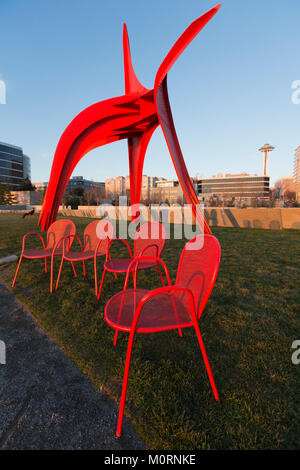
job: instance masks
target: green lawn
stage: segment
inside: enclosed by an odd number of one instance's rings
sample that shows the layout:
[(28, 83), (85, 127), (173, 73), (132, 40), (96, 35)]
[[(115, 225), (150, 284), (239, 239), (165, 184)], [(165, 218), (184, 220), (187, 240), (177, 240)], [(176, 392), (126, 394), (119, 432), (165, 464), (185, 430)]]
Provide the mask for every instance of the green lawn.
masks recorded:
[[(136, 429), (150, 449), (299, 449), (299, 378), (300, 366), (291, 364), (292, 342), (300, 338), (299, 321), (300, 289), (300, 230), (279, 231), (215, 227), (213, 232), (220, 242), (222, 250), (220, 270), (214, 290), (199, 323), (221, 400), (220, 405), (215, 402), (204, 367), (194, 329), (183, 329), (183, 338), (179, 338), (177, 331), (136, 336), (128, 388), (126, 412)], [(16, 296), (26, 304), (39, 323), (91, 380), (96, 388), (102, 389), (119, 403), (128, 335), (121, 332), (117, 346), (113, 347), (114, 330), (105, 323), (103, 313), (106, 301), (123, 286), (123, 277), (117, 281), (108, 274), (100, 303), (95, 300), (93, 278), (93, 262), (88, 263), (87, 278), (83, 278), (81, 265), (77, 264), (78, 277), (74, 278), (71, 266), (65, 263), (59, 290), (54, 294), (49, 294), (49, 275), (43, 271), (43, 262), (24, 260), (15, 289)], [(23, 233), (37, 230), (37, 218), (22, 220), (20, 215), (0, 215), (0, 256), (20, 252)], [(184, 242), (180, 240), (168, 240), (163, 255), (174, 281), (178, 261)], [(139, 285), (149, 288), (161, 285), (155, 270), (138, 274)], [(0, 267), (0, 277), (8, 283), (12, 281), (16, 263)], [(86, 218), (74, 218), (79, 237), (90, 220)]]

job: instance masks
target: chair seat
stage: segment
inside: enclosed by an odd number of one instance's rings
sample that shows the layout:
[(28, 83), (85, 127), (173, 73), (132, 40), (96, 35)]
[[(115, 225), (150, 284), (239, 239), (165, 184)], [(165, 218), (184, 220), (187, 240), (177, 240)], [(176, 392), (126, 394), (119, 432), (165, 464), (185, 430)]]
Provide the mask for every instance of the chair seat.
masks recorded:
[[(87, 250), (89, 251), (77, 252), (70, 252), (72, 251), (65, 253), (64, 259), (71, 261), (79, 261), (86, 260), (94, 258), (94, 254), (95, 252), (91, 250)], [(99, 252), (97, 255), (98, 256), (103, 256), (106, 254), (104, 253)]]
[[(120, 273), (127, 272), (129, 266), (133, 259), (129, 258), (130, 259), (123, 258), (125, 259), (115, 259), (107, 260), (104, 265), (107, 271), (114, 272), (118, 272)], [(150, 268), (156, 266), (156, 263), (152, 261), (141, 261), (138, 265), (138, 270), (141, 270)], [(135, 265), (133, 265), (132, 271), (134, 271), (135, 267)]]
[[(38, 258), (43, 258), (50, 257), (52, 253), (53, 249), (25, 249), (22, 254), (26, 258), (33, 258), (31, 259)], [(56, 253), (56, 255), (58, 254), (60, 253)]]
[[(190, 312), (188, 299), (186, 294), (181, 292), (171, 293), (162, 293), (154, 296), (145, 303), (140, 314), (137, 325), (137, 332), (145, 333), (187, 327), (193, 324)], [(130, 331), (134, 315), (138, 305), (142, 298), (151, 291), (144, 289), (129, 289), (120, 292), (113, 296), (108, 302), (105, 309), (105, 319), (110, 326), (119, 330)]]

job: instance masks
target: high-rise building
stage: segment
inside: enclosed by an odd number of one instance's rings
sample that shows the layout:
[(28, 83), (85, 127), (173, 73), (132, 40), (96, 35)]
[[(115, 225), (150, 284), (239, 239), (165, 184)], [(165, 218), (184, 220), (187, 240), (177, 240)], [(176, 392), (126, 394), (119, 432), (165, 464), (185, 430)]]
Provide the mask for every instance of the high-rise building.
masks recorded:
[[(143, 174), (142, 176), (141, 193), (141, 201), (146, 201), (150, 199), (150, 195), (152, 188), (156, 187), (156, 182), (159, 180), (163, 180), (163, 178), (159, 178)], [(125, 180), (125, 190), (127, 197), (130, 197), (130, 177), (126, 175)]]
[(9, 184), (13, 190), (18, 188), (23, 179), (31, 179), (31, 175), (30, 158), (24, 154), (22, 148), (17, 146), (1, 142), (0, 143), (0, 178), (2, 183)]
[(114, 198), (120, 196), (125, 195), (125, 178), (122, 176), (118, 176), (118, 177), (106, 179), (105, 182), (105, 189), (106, 197), (109, 198)]
[(293, 176), (295, 188), (296, 196), (297, 201), (300, 202), (300, 146), (299, 146), (295, 149), (294, 166), (294, 172)]

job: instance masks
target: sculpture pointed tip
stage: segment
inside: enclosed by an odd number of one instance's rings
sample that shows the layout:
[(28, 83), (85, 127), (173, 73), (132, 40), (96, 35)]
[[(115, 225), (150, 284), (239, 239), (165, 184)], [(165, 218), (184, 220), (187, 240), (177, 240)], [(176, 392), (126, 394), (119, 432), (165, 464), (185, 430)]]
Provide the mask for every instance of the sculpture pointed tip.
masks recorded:
[(211, 9), (210, 11), (214, 11), (214, 13), (218, 13), (217, 12), (220, 8), (222, 4), (220, 3), (218, 4)]
[(130, 51), (129, 40), (126, 23), (124, 21), (123, 26), (123, 50), (124, 64), (125, 86), (125, 93), (138, 92), (144, 92), (148, 90), (144, 87), (143, 87), (137, 78), (133, 68)]

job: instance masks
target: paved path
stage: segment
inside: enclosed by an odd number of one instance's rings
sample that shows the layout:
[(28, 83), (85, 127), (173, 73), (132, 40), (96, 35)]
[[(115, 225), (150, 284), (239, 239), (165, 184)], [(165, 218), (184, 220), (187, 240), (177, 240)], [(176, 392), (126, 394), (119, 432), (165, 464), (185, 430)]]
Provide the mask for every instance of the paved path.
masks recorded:
[(145, 449), (144, 445), (136, 435), (128, 422), (124, 422), (123, 435), (119, 440), (114, 437), (118, 407), (102, 393), (95, 391), (90, 382), (66, 356), (60, 348), (50, 339), (26, 310), (4, 284), (0, 282), (0, 339), (6, 343), (6, 365), (0, 365), (0, 449), (97, 449), (114, 450)]

